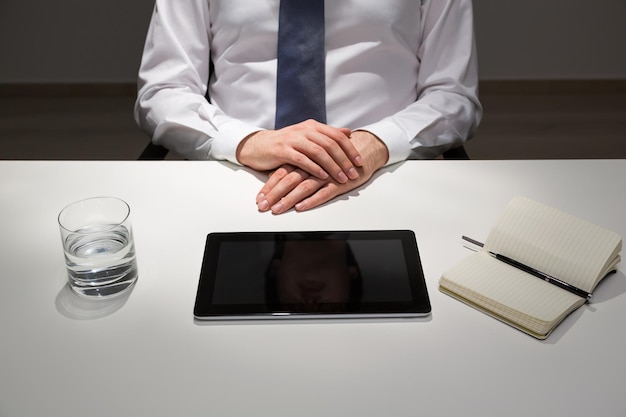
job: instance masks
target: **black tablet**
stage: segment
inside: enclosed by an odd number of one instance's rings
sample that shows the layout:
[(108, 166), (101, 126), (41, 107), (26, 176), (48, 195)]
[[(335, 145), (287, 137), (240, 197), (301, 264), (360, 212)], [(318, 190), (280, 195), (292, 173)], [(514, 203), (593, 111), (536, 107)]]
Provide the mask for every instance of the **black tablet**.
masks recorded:
[(414, 232), (406, 230), (375, 231), (279, 232), (210, 233), (207, 238), (193, 315), (199, 320), (301, 318), (350, 318), (417, 317), (429, 315), (431, 308)]

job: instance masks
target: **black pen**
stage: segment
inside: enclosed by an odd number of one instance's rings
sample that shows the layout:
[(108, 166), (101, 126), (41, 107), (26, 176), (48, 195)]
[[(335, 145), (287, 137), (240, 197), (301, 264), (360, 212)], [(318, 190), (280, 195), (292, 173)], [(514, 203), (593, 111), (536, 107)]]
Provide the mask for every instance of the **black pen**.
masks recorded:
[[(523, 264), (515, 260), (503, 255), (489, 251), (488, 253), (495, 258), (505, 263), (532, 275), (568, 291), (576, 295), (584, 298), (589, 302), (592, 298), (592, 294), (550, 275)], [(462, 239), (472, 243), (478, 246), (483, 247), (482, 243), (462, 235)]]

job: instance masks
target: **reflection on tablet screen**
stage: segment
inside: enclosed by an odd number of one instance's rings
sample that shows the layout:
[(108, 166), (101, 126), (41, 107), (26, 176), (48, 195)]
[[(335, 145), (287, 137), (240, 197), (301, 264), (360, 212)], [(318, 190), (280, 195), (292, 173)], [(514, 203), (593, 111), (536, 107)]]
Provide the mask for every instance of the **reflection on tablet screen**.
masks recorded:
[(305, 232), (212, 234), (208, 236), (196, 303), (195, 314), (197, 318), (242, 317), (276, 315), (305, 316), (318, 315), (422, 315), (431, 311), (413, 232), (379, 231), (375, 232)]

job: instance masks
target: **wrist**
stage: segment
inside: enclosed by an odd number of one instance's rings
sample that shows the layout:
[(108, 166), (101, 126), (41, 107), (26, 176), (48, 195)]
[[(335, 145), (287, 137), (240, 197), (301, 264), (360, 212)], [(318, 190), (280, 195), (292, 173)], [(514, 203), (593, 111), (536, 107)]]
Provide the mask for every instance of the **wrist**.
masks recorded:
[(253, 149), (257, 140), (261, 139), (265, 131), (261, 130), (249, 134), (241, 140), (236, 149), (235, 155), (238, 162), (245, 166), (250, 166), (251, 161), (250, 158), (254, 153)]
[(372, 133), (364, 130), (356, 130), (358, 131), (353, 131), (350, 137), (358, 151), (359, 151), (363, 158), (364, 164), (364, 168), (368, 169), (372, 172), (385, 166), (389, 158), (389, 152), (387, 147), (382, 140)]

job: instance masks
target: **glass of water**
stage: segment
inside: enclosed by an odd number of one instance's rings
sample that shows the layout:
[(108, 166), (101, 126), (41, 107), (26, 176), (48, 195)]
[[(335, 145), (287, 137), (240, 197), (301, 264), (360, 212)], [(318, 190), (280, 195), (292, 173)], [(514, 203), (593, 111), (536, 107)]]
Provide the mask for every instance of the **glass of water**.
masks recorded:
[(58, 217), (70, 288), (79, 295), (98, 298), (116, 295), (133, 286), (138, 276), (134, 243), (130, 218), (130, 206), (124, 201), (114, 197), (96, 197), (75, 202), (64, 208)]

